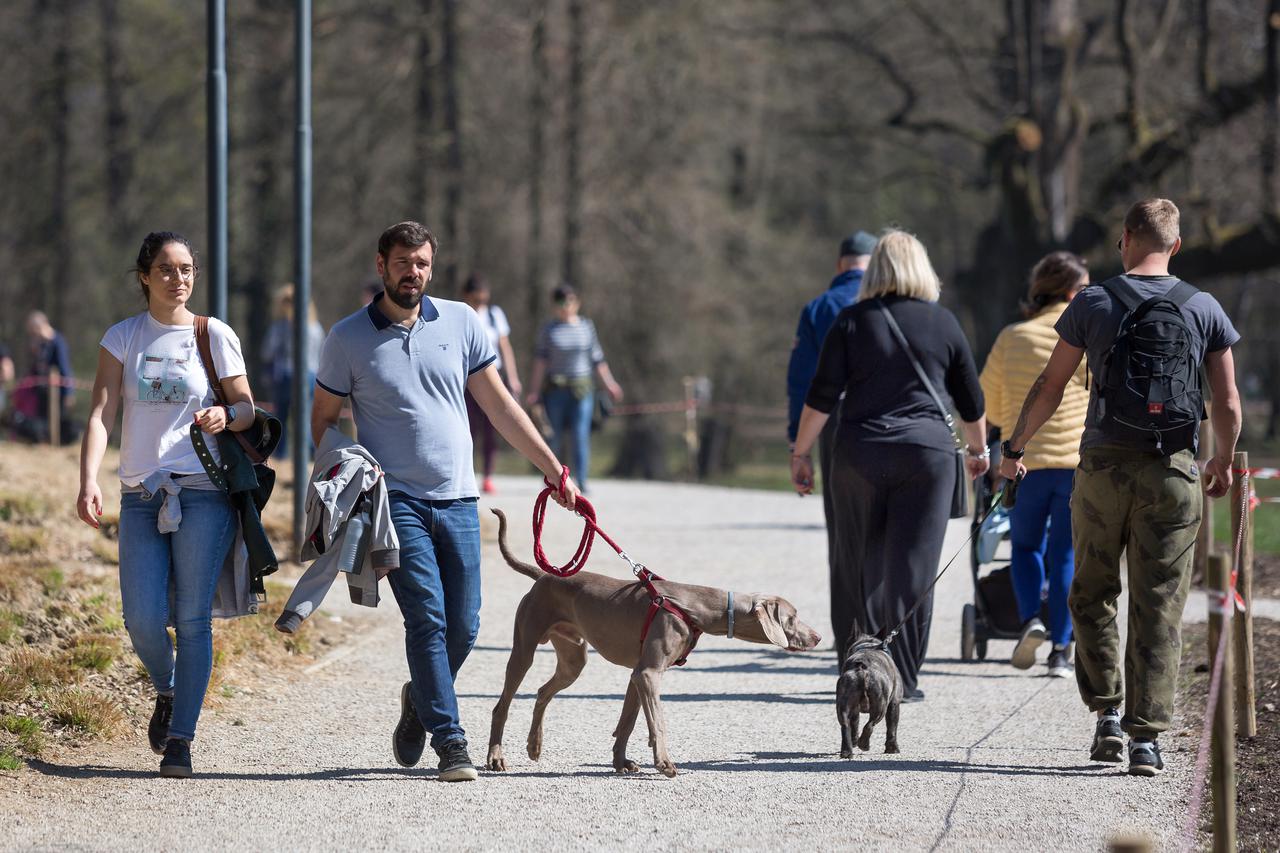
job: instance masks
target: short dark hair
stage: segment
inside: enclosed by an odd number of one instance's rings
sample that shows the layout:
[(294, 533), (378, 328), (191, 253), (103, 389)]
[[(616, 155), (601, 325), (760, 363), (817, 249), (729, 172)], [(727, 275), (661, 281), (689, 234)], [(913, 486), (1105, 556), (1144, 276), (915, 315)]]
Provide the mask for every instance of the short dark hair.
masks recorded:
[(571, 298), (576, 298), (576, 293), (573, 287), (567, 283), (562, 283), (553, 289), (551, 296), (553, 302), (558, 304), (566, 302)]
[(148, 288), (141, 281), (142, 276), (149, 274), (156, 257), (165, 246), (171, 243), (177, 243), (183, 245), (192, 256), (194, 265), (196, 257), (196, 253), (189, 240), (179, 233), (171, 231), (149, 232), (144, 239), (138, 253), (134, 267), (131, 271), (137, 276), (144, 298), (149, 302), (149, 295)]
[(378, 252), (384, 259), (388, 257), (392, 247), (397, 246), (416, 249), (426, 244), (431, 245), (433, 258), (438, 249), (437, 239), (427, 227), (415, 221), (404, 221), (387, 228), (381, 235), (378, 242)]
[(471, 273), (463, 284), (462, 291), (465, 295), (479, 292), (488, 292), (490, 289), (486, 279), (480, 273)]

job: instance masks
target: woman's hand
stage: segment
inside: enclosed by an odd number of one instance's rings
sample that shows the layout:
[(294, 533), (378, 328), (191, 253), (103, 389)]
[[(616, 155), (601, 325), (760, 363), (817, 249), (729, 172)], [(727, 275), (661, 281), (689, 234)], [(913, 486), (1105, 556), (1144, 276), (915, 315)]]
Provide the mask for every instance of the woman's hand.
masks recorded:
[(78, 517), (84, 522), (95, 529), (99, 528), (98, 517), (102, 516), (102, 494), (96, 481), (89, 481), (82, 486), (76, 502), (76, 509)]
[(811, 456), (807, 454), (791, 454), (791, 480), (798, 494), (802, 496), (813, 493), (814, 471)]
[(226, 411), (221, 404), (198, 410), (193, 417), (196, 424), (204, 432), (213, 435), (221, 432), (229, 426)]
[(965, 465), (971, 480), (976, 479), (986, 473), (989, 468), (989, 457), (985, 456), (977, 457), (966, 454)]
[(617, 382), (611, 382), (606, 385), (606, 391), (614, 403), (618, 403), (623, 399), (624, 393), (622, 388)]

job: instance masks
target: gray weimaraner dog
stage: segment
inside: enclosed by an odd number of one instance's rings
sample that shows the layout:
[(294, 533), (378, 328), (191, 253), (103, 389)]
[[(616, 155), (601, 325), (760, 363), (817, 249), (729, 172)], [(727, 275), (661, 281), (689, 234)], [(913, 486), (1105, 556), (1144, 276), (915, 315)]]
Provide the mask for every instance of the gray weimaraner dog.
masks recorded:
[[(546, 708), (554, 695), (575, 682), (586, 663), (588, 642), (606, 661), (632, 669), (621, 716), (614, 734), (613, 766), (618, 773), (637, 772), (638, 764), (626, 757), (626, 747), (640, 708), (645, 711), (656, 768), (669, 778), (678, 772), (668, 753), (659, 690), (661, 674), (685, 653), (693, 630), (681, 619), (665, 611), (658, 613), (642, 646), (640, 638), (652, 601), (643, 584), (584, 571), (563, 579), (517, 559), (507, 547), (505, 514), (494, 508), (500, 522), (499, 541), (502, 555), (513, 569), (537, 581), (518, 605), (503, 691), (493, 711), (486, 767), (494, 771), (507, 770), (501, 742), (511, 702), (534, 659), (536, 646), (549, 641), (557, 653), (557, 670), (538, 691), (526, 748), (531, 759), (538, 760), (542, 747), (542, 724)], [(770, 643), (794, 652), (813, 649), (821, 639), (817, 632), (797, 618), (795, 607), (781, 597), (739, 593), (731, 599), (725, 590), (659, 580), (661, 593), (679, 606), (703, 632), (718, 635), (729, 634), (729, 600), (733, 601), (733, 637), (751, 642)]]

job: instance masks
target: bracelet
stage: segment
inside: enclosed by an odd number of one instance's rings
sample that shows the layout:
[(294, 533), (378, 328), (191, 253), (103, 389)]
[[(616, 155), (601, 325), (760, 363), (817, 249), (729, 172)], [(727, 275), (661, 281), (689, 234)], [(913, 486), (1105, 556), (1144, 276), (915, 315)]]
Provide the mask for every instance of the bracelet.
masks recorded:
[(965, 451), (966, 455), (970, 458), (977, 459), (988, 459), (990, 455), (989, 447), (983, 446), (980, 453), (974, 452), (972, 448), (966, 446)]
[(1004, 440), (1001, 445), (1001, 450), (1004, 457), (1013, 460), (1019, 460), (1025, 455), (1025, 448), (1020, 451), (1014, 451), (1009, 440)]

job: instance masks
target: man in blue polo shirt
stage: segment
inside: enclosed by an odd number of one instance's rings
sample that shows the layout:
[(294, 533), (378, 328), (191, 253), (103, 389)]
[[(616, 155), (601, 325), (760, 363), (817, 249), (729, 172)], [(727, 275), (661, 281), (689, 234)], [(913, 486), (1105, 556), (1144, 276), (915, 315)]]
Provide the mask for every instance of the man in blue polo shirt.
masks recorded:
[[(478, 631), (480, 600), (480, 541), (472, 447), (464, 393), (469, 391), (501, 435), (555, 483), (563, 468), (500, 379), (489, 336), (475, 311), (464, 303), (426, 297), (438, 241), (424, 225), (404, 221), (382, 232), (375, 261), (384, 289), (370, 304), (337, 323), (326, 338), (320, 359), (311, 424), (317, 446), (327, 428), (336, 425), (345, 400), (350, 402), (360, 443), (377, 459), (385, 474), (394, 525), (400, 542), (400, 567), (387, 576), (405, 620), (407, 656), (411, 678), (401, 689), (401, 717), (393, 736), (393, 755), (401, 766), (415, 766), (420, 759), (428, 736), (439, 757), (440, 779), (450, 782), (476, 779), (460, 719), (453, 679), (472, 648)], [(579, 491), (570, 479), (555, 500), (571, 510)]]
[[(793, 446), (800, 417), (826, 335), (839, 313), (857, 299), (863, 276), (877, 241), (871, 234), (860, 230), (841, 241), (836, 268), (837, 273), (827, 290), (806, 304), (801, 313), (788, 369), (787, 386), (789, 403), (787, 435), (789, 444)], [(838, 417), (831, 417), (821, 433), (818, 443), (824, 513), (828, 537), (828, 554), (833, 616), (837, 601), (847, 601), (852, 591), (836, 589), (844, 575), (835, 571), (833, 509), (828, 483)], [(841, 648), (847, 638), (835, 637), (836, 648)]]

